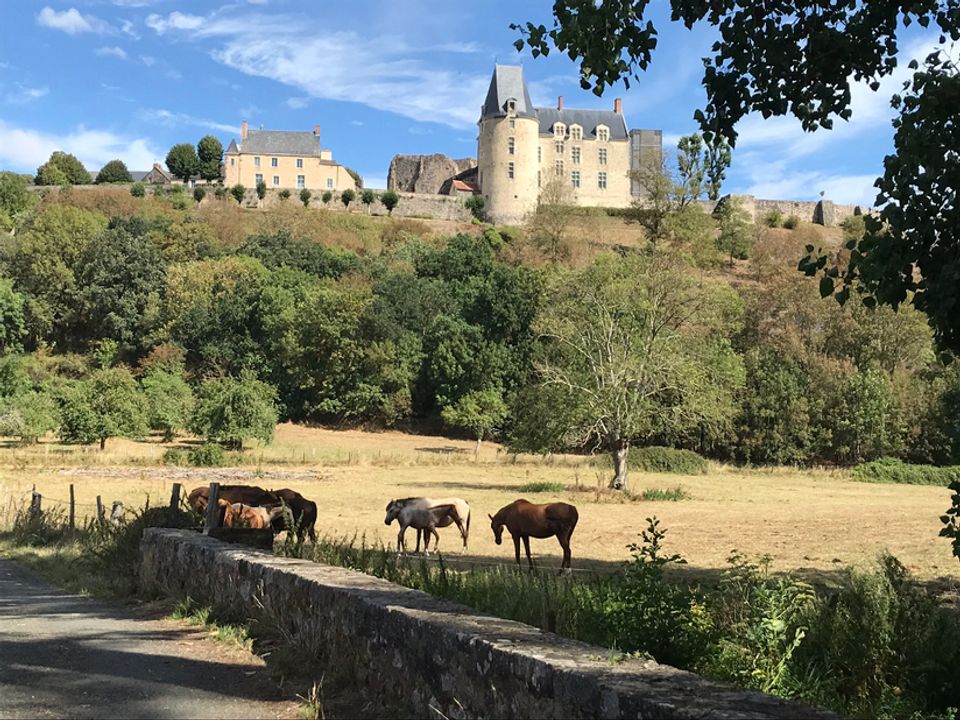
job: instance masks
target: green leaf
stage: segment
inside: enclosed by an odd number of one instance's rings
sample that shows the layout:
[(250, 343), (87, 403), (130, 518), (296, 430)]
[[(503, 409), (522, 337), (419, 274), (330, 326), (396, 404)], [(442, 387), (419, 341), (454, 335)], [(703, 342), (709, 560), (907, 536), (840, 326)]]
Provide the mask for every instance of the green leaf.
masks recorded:
[(832, 294), (834, 290), (834, 280), (829, 277), (825, 276), (821, 278), (819, 286), (820, 295), (824, 298)]

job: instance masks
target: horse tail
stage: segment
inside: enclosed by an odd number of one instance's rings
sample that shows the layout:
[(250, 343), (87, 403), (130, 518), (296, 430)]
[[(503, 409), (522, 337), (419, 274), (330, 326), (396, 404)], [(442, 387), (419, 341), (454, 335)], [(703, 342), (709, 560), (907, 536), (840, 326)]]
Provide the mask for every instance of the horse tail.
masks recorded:
[(466, 522), (466, 530), (464, 536), (464, 550), (468, 549), (467, 548), (467, 544), (469, 535), (470, 527), (470, 522), (472, 515), (472, 509), (468, 507)]

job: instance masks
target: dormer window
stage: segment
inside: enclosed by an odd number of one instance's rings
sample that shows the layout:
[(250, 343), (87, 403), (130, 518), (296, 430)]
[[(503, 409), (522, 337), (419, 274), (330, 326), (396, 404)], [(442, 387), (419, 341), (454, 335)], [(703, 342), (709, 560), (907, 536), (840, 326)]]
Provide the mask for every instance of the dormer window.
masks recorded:
[(505, 106), (506, 111), (508, 115), (512, 115), (516, 113), (516, 100), (513, 98), (511, 98), (506, 101)]
[(554, 127), (554, 131), (555, 137), (560, 138), (564, 137), (566, 133), (566, 128), (565, 124), (561, 123), (555, 123)]
[(607, 142), (609, 139), (609, 128), (603, 125), (599, 125), (596, 129), (597, 140), (601, 142)]
[(570, 139), (574, 141), (582, 141), (582, 127), (578, 125), (571, 125), (569, 129)]

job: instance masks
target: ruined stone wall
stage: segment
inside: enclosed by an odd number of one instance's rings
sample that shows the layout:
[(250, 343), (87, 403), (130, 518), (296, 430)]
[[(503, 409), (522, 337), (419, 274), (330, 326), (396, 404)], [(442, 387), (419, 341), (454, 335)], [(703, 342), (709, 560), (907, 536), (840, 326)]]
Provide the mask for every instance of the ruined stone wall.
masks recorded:
[[(827, 200), (813, 202), (800, 201), (759, 199), (749, 195), (734, 195), (730, 196), (737, 200), (754, 222), (762, 222), (772, 211), (779, 211), (784, 219), (794, 215), (804, 222), (814, 223), (826, 226), (840, 225), (848, 217), (869, 213), (870, 209), (855, 205), (837, 204)], [(700, 205), (705, 212), (712, 213), (717, 204), (713, 201), (700, 201)]]
[(431, 194), (438, 194), (446, 181), (460, 173), (477, 166), (476, 158), (467, 158), (454, 160), (443, 154), (431, 155), (396, 155), (392, 160), (388, 171), (387, 188), (398, 191)]
[(271, 555), (226, 543), (189, 531), (152, 528), (145, 532), (141, 545), (140, 579), (143, 590), (212, 604), (233, 614), (277, 623), (327, 663), (341, 669), (369, 691), (412, 707), (417, 715), (432, 716), (431, 707), (446, 717), (683, 718), (833, 718), (830, 714), (718, 683), (650, 661), (632, 660), (611, 664), (608, 650), (559, 637), (516, 622), (479, 615), (469, 608), (347, 569)]

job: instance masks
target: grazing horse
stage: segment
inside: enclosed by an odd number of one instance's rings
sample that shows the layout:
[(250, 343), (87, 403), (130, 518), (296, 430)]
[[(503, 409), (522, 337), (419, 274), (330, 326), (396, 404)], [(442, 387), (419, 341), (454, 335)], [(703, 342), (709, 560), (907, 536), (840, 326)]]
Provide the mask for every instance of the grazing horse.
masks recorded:
[(280, 490), (275, 490), (271, 492), (290, 508), (294, 526), (293, 528), (286, 528), (285, 516), (281, 513), (273, 522), (274, 530), (277, 534), (285, 529), (294, 531), (301, 542), (305, 533), (310, 537), (311, 541), (316, 542), (315, 524), (317, 519), (317, 507), (315, 503), (307, 499), (298, 492), (285, 488)]
[(256, 529), (262, 529), (271, 528), (273, 521), (283, 512), (281, 507), (270, 508), (258, 506), (252, 506), (241, 503), (232, 503), (221, 498), (219, 505), (224, 508), (223, 526), (231, 528), (238, 527), (244, 527)]
[(563, 559), (561, 565), (561, 571), (570, 569), (571, 559), (570, 540), (578, 521), (578, 511), (574, 506), (566, 503), (533, 504), (524, 499), (520, 499), (498, 510), (495, 516), (488, 515), (497, 545), (502, 544), (502, 534), (505, 526), (511, 534), (514, 542), (516, 562), (520, 566), (520, 542), (522, 538), (530, 569), (533, 568), (529, 542), (530, 537), (545, 538), (556, 536), (563, 550)]
[[(246, 505), (263, 506), (275, 506), (280, 504), (280, 500), (276, 494), (256, 486), (240, 485), (220, 485), (219, 490), (219, 498), (224, 499), (231, 503), (242, 503)], [(205, 513), (209, 497), (209, 486), (202, 486), (190, 491), (187, 500), (189, 505), (200, 514)]]
[(467, 548), (470, 523), (470, 508), (467, 502), (458, 498), (433, 499), (421, 497), (391, 500), (386, 507), (385, 524), (389, 526), (394, 520), (398, 520), (400, 528), (397, 541), (397, 550), (399, 554), (405, 551), (404, 535), (408, 527), (414, 527), (418, 532), (415, 553), (419, 551), (420, 536), (422, 531), (424, 537), (424, 550), (428, 551), (429, 539), (431, 534), (436, 538), (435, 550), (438, 550), (439, 538), (436, 528), (456, 524), (463, 540), (463, 551)]

